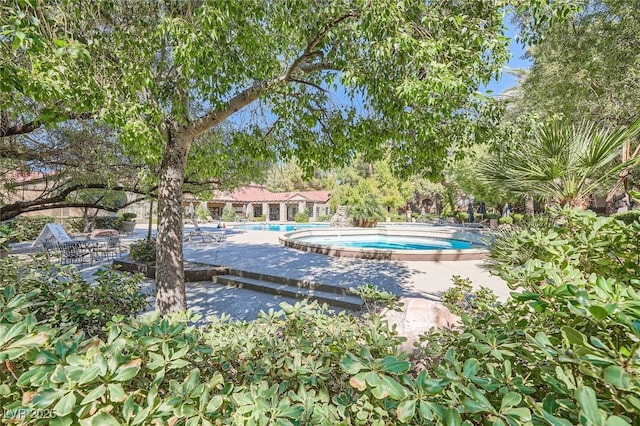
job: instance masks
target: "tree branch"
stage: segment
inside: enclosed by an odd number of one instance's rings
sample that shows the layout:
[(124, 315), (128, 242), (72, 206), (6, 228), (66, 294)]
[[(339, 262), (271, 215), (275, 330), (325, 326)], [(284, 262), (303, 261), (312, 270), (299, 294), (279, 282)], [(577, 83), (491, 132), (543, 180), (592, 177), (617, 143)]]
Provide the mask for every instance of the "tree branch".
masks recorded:
[(292, 78), (291, 77), (290, 81), (305, 85), (308, 85), (315, 88), (320, 91), (324, 93), (328, 92), (327, 91), (327, 90), (316, 84), (308, 81)]
[[(129, 188), (122, 186), (109, 187), (105, 184), (76, 184), (65, 188), (55, 195), (46, 197), (42, 196), (30, 201), (18, 201), (8, 205), (0, 206), (0, 220), (7, 220), (25, 212), (43, 210), (56, 207), (38, 207), (52, 205), (67, 207), (87, 207), (86, 205), (78, 206), (85, 203), (74, 203), (65, 201), (67, 196), (76, 191), (87, 189), (110, 189), (116, 191), (121, 191), (139, 194), (146, 196), (156, 188), (149, 188), (149, 191), (141, 191), (135, 188)], [(91, 204), (90, 206), (98, 208)]]
[(303, 72), (308, 73), (324, 70), (340, 70), (335, 64), (324, 62), (319, 62), (311, 64), (305, 62), (310, 58), (318, 56), (323, 56), (321, 51), (316, 50), (318, 45), (330, 30), (346, 20), (357, 16), (356, 12), (350, 12), (335, 19), (323, 30), (319, 32), (317, 36), (309, 42), (303, 53), (297, 58), (292, 63), (284, 74), (277, 77), (259, 82), (235, 95), (226, 103), (223, 109), (210, 112), (200, 117), (192, 122), (183, 129), (183, 133), (192, 139), (203, 133), (210, 128), (219, 124), (236, 112), (255, 101), (268, 91), (273, 86), (283, 82), (291, 81), (291, 77), (295, 71), (299, 70)]
[[(29, 122), (10, 126), (11, 125), (6, 125), (0, 126), (0, 138), (24, 134), (30, 133), (41, 127), (45, 123), (40, 120), (34, 120)], [(83, 113), (79, 113), (71, 112), (63, 118), (68, 119), (90, 119), (94, 117), (94, 113), (88, 112)]]

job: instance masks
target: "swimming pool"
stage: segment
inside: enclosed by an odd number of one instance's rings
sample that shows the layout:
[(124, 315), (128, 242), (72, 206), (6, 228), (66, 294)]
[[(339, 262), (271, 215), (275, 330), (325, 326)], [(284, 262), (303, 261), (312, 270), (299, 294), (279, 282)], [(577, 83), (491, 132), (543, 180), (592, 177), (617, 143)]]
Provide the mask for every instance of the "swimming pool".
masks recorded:
[(384, 235), (345, 235), (323, 236), (310, 236), (298, 238), (297, 241), (302, 241), (317, 244), (356, 248), (374, 249), (409, 250), (431, 250), (454, 249), (467, 249), (471, 248), (473, 244), (468, 241), (441, 238), (427, 237), (408, 237)]
[(329, 224), (279, 224), (261, 223), (259, 224), (252, 224), (238, 225), (234, 227), (234, 229), (245, 230), (262, 230), (282, 232), (288, 232), (296, 230), (308, 229), (323, 228), (329, 228)]
[(456, 260), (475, 260), (484, 258), (488, 252), (479, 233), (462, 231), (458, 228), (432, 227), (426, 227), (422, 229), (347, 228), (309, 229), (286, 233), (280, 237), (280, 241), (283, 245), (300, 250), (305, 251), (339, 257), (348, 257), (368, 259), (393, 260), (417, 260), (435, 261)]

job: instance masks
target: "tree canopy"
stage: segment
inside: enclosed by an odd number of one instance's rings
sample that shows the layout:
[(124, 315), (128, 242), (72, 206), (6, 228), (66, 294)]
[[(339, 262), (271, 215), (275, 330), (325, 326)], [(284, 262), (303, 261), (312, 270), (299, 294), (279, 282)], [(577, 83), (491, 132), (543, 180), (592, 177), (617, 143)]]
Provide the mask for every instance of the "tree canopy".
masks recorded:
[[(182, 216), (181, 198), (187, 160), (194, 139), (229, 120), (237, 130), (223, 145), (255, 160), (298, 157), (303, 168), (319, 163), (342, 164), (358, 151), (366, 151), (367, 161), (387, 153), (394, 172), (408, 175), (417, 171), (426, 176), (439, 176), (450, 148), (471, 143), (483, 129), (485, 113), (494, 111), (477, 89), (499, 72), (509, 53), (503, 18), (510, 1), (481, 0), (454, 2), (339, 0), (307, 1), (215, 0), (146, 2), (103, 0), (89, 2), (18, 0), (5, 2), (1, 16), (2, 52), (7, 59), (2, 72), (3, 90), (0, 107), (4, 115), (3, 135), (19, 134), (44, 122), (65, 118), (96, 117), (113, 125), (126, 152), (159, 167), (158, 269), (156, 279), (158, 308), (163, 312), (186, 309), (182, 271)], [(517, 11), (539, 22), (561, 16), (572, 1), (517, 0)], [(341, 88), (349, 102), (339, 102), (334, 95)]]

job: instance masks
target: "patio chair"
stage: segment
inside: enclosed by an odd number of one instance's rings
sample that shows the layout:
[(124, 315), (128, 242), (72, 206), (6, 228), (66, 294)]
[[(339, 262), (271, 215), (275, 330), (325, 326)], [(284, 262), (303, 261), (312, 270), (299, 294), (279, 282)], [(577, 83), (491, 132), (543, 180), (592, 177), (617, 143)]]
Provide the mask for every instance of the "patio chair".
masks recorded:
[(184, 242), (192, 242), (195, 238), (195, 240), (199, 240), (204, 243), (211, 242), (220, 242), (224, 239), (225, 235), (225, 231), (212, 232), (206, 231), (202, 231), (198, 230), (200, 231), (195, 231), (191, 232), (184, 237)]
[(65, 264), (79, 263), (79, 264), (83, 265), (85, 261), (85, 257), (89, 257), (91, 264), (93, 264), (93, 253), (90, 247), (78, 241), (71, 242), (59, 243), (60, 251), (60, 263), (64, 265)]
[(49, 239), (42, 242), (43, 251), (49, 258), (54, 257), (59, 257), (60, 255), (60, 250), (59, 243), (53, 239)]
[(94, 249), (94, 253), (101, 258), (103, 255), (106, 256), (107, 260), (114, 259), (118, 254), (118, 258), (121, 254), (121, 239), (120, 235), (111, 235), (106, 238), (105, 244)]

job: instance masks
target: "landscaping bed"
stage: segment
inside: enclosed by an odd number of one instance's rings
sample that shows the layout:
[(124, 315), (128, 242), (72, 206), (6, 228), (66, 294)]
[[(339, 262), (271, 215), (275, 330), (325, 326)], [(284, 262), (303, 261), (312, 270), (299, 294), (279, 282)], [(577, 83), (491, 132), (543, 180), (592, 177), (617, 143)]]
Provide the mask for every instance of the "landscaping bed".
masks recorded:
[[(222, 266), (212, 265), (195, 262), (184, 262), (184, 270), (185, 282), (208, 281), (214, 276), (219, 275), (223, 275), (228, 273), (228, 268)], [(141, 273), (148, 278), (155, 278), (156, 269), (154, 265), (146, 264), (148, 263), (137, 262), (127, 259), (118, 259), (113, 261), (113, 268), (121, 271), (135, 273)]]

